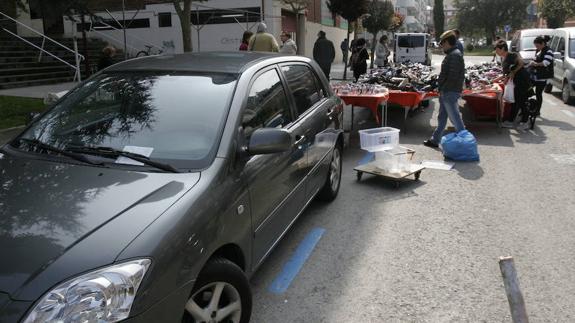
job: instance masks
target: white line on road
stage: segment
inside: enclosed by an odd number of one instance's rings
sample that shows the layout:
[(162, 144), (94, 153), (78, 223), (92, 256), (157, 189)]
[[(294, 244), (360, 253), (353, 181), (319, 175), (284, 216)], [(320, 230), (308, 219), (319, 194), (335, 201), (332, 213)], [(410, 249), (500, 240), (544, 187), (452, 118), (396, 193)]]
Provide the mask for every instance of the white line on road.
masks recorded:
[(571, 117), (575, 118), (575, 113), (571, 112), (573, 111), (565, 110), (561, 110), (563, 113)]

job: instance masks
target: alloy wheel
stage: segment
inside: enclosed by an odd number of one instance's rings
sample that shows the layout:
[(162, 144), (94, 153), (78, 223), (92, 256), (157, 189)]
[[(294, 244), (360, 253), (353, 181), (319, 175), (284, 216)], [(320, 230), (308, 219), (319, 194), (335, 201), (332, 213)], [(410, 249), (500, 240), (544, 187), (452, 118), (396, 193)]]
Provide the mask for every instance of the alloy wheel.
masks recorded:
[(341, 177), (340, 175), (341, 171), (341, 155), (339, 149), (334, 149), (333, 154), (332, 160), (330, 166), (330, 184), (333, 191), (337, 191), (338, 189)]
[(241, 318), (242, 308), (240, 294), (234, 286), (225, 282), (213, 282), (199, 289), (188, 301), (185, 307), (186, 311), (190, 314), (196, 323), (239, 323)]

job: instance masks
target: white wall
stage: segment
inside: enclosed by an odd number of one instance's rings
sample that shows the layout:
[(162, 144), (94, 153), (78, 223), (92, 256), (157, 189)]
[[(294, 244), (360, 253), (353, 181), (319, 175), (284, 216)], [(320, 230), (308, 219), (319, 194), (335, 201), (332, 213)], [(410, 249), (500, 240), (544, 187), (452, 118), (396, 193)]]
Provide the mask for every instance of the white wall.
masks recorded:
[[(29, 13), (24, 11), (17, 7), (17, 16), (16, 20), (32, 28), (40, 33), (44, 33), (43, 26), (43, 19), (31, 19)], [(38, 37), (38, 34), (35, 33), (26, 28), (21, 26), (22, 25), (17, 24), (17, 34), (24, 37)]]

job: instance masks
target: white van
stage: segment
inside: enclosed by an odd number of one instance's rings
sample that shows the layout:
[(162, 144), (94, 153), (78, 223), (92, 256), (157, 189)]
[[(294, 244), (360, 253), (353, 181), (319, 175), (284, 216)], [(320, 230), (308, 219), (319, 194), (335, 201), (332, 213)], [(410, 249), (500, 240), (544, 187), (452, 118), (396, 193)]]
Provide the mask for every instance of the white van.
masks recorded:
[(430, 42), (431, 38), (429, 34), (423, 33), (396, 33), (394, 37), (394, 52), (393, 61), (396, 63), (410, 62), (431, 65), (431, 55)]

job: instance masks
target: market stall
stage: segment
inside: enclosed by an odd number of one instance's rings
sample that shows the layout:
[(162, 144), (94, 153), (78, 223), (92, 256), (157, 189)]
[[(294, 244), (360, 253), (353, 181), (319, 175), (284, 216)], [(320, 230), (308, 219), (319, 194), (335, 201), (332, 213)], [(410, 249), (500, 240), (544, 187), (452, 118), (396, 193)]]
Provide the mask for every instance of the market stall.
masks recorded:
[[(382, 124), (386, 118), (385, 112), (387, 111), (387, 102), (389, 98), (389, 92), (386, 87), (374, 85), (362, 85), (347, 83), (338, 83), (331, 85), (334, 91), (347, 105), (351, 105), (351, 128), (353, 131), (354, 111), (355, 106), (364, 107), (370, 109), (378, 125)], [(381, 118), (379, 111), (383, 111)]]

